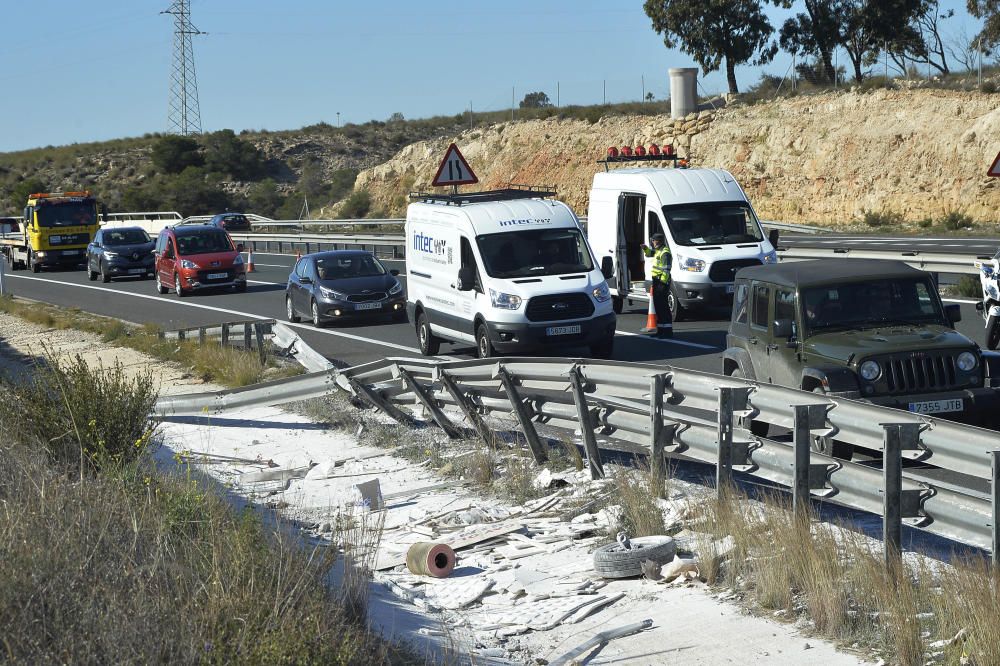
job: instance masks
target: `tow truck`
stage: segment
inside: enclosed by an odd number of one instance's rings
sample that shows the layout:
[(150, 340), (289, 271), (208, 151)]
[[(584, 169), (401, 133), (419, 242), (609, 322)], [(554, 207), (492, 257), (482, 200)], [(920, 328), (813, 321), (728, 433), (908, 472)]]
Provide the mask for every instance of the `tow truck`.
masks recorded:
[[(64, 266), (81, 267), (85, 261), (86, 249), (99, 227), (97, 211), (98, 203), (88, 190), (52, 193), (32, 193), (28, 197), (21, 223), (8, 223), (0, 236), (0, 251), (6, 258), (12, 270), (30, 269), (37, 274), (43, 267)], [(102, 206), (102, 214), (106, 214)]]

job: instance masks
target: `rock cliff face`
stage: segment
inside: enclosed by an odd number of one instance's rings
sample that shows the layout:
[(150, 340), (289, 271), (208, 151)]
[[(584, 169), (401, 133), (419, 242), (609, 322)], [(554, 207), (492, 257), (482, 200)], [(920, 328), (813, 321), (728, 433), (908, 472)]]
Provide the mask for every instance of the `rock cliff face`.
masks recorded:
[(457, 143), (482, 182), (473, 189), (500, 187), (510, 183), (551, 185), (580, 216), (586, 214), (590, 181), (609, 145), (671, 144), (694, 165), (729, 169), (746, 190), (761, 218), (831, 226), (854, 224), (866, 210), (898, 212), (911, 222), (951, 212), (962, 212), (982, 222), (995, 223), (1000, 217), (1000, 183), (985, 175), (1000, 146), (1000, 95), (929, 90), (898, 91), (883, 90), (869, 93), (846, 92), (794, 98), (748, 106), (735, 106), (674, 121), (667, 116), (641, 117), (606, 117), (593, 124), (583, 121), (554, 119), (506, 123), (466, 131), (455, 137), (415, 143), (404, 148), (389, 161), (360, 173), (356, 187), (370, 191), (374, 209), (402, 216), (409, 190), (429, 190), (438, 162), (452, 139)]

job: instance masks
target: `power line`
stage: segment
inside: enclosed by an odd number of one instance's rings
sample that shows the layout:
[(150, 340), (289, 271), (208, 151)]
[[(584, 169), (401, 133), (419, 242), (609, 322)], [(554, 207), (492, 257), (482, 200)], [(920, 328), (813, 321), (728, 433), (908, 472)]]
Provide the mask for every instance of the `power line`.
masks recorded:
[(173, 15), (174, 19), (173, 63), (170, 82), (170, 94), (168, 110), (168, 131), (175, 134), (186, 135), (202, 133), (198, 92), (192, 41), (192, 36), (205, 34), (195, 28), (190, 20), (190, 0), (174, 0), (170, 8), (160, 13)]

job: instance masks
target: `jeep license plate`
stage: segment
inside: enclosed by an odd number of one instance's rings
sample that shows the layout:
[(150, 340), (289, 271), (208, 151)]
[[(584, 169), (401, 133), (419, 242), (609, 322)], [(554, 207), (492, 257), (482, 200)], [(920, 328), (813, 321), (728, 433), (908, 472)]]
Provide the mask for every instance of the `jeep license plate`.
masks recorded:
[(946, 400), (939, 400), (915, 402), (909, 403), (908, 408), (910, 412), (925, 414), (929, 414), (959, 412), (964, 410), (964, 403), (963, 399), (950, 399)]
[(370, 302), (366, 303), (359, 303), (355, 305), (355, 310), (368, 310), (381, 309), (382, 304), (378, 302)]
[(206, 279), (211, 280), (220, 279), (224, 279), (228, 278), (228, 273), (210, 273), (206, 275)]
[(562, 326), (546, 327), (546, 335), (551, 336), (578, 334), (581, 332), (581, 325), (572, 325), (568, 326)]

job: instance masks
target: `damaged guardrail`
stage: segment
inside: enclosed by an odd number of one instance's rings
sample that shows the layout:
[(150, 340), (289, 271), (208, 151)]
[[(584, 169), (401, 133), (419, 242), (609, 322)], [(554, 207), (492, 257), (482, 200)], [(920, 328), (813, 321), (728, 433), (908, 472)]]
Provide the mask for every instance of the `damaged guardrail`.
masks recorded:
[(158, 332), (158, 338), (163, 339), (196, 340), (203, 345), (217, 338), (222, 346), (233, 345), (241, 346), (247, 350), (257, 349), (262, 365), (266, 360), (268, 349), (268, 337), (272, 335), (276, 322), (272, 319), (259, 319), (224, 322), (219, 324), (184, 328)]
[[(1000, 441), (996, 432), (903, 411), (746, 380), (666, 366), (581, 359), (515, 358), (447, 362), (431, 360), (393, 358), (331, 372), (323, 372), (235, 391), (160, 399), (156, 407), (159, 415), (215, 413), (255, 405), (274, 405), (321, 395), (336, 385), (402, 422), (410, 421), (399, 405), (421, 406), (450, 438), (462, 433), (443, 408), (456, 408), (489, 447), (497, 441), (481, 417), (489, 413), (514, 414), (536, 461), (543, 462), (546, 456), (536, 424), (580, 432), (590, 472), (596, 478), (603, 476), (602, 450), (617, 450), (650, 456), (653, 476), (665, 476), (665, 456), (685, 457), (715, 465), (719, 488), (737, 471), (790, 487), (797, 508), (809, 497), (883, 515), (887, 558), (899, 554), (902, 524), (997, 553), (1000, 534), (995, 528), (1000, 508)], [(834, 436), (840, 441), (883, 452), (883, 469), (835, 458), (812, 450), (812, 438)], [(969, 476), (989, 487), (989, 492), (931, 480), (919, 470), (904, 470), (903, 460), (925, 462)], [(789, 441), (753, 435), (748, 427), (751, 419), (790, 430)]]

